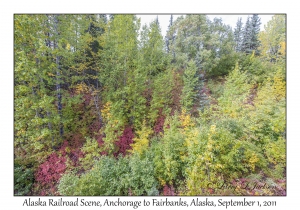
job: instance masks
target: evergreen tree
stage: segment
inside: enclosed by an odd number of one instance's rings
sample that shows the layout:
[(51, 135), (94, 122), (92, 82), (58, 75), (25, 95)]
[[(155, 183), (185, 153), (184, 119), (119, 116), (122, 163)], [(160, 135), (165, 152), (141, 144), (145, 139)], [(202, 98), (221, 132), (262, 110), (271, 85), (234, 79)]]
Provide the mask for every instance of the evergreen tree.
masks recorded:
[(252, 25), (250, 19), (250, 18), (248, 15), (246, 23), (243, 29), (243, 40), (241, 48), (242, 52), (246, 52), (244, 53), (248, 54), (252, 53), (251, 46), (251, 41), (252, 29)]
[(235, 49), (238, 53), (239, 52), (241, 51), (242, 43), (242, 18), (238, 18), (237, 25), (236, 23), (236, 28), (234, 29), (234, 33)]
[(173, 23), (173, 15), (171, 14), (168, 27), (167, 33), (166, 37), (165, 35), (165, 40), (166, 50), (168, 54), (170, 51), (170, 42), (174, 41), (174, 36), (170, 36), (170, 34), (168, 32), (169, 32), (171, 27), (172, 27)]
[(251, 18), (248, 16), (246, 24), (243, 31), (243, 36), (242, 51), (246, 53), (247, 54), (251, 54), (254, 50), (256, 55), (260, 54), (259, 53), (258, 51), (259, 43), (258, 36), (260, 29), (260, 19), (257, 14), (254, 14)]
[(258, 14), (253, 14), (252, 18), (251, 19), (251, 30), (252, 28), (251, 35), (251, 43), (250, 48), (253, 52), (254, 49), (256, 55), (259, 55), (260, 53), (258, 49), (260, 45), (260, 42), (258, 38), (258, 35), (260, 31), (260, 24), (261, 26), (260, 17), (259, 19)]
[(106, 25), (108, 22), (107, 15), (105, 14), (100, 14), (98, 15), (100, 20), (101, 18)]
[[(145, 75), (146, 86), (146, 90), (144, 94), (146, 98), (147, 102), (150, 106), (149, 115), (151, 115), (152, 122), (155, 120), (158, 112), (158, 109), (164, 107), (168, 102), (167, 98), (164, 102), (166, 103), (160, 103), (162, 101), (160, 97), (164, 98), (164, 94), (162, 95), (158, 95), (158, 90), (155, 86), (159, 85), (162, 88), (160, 83), (158, 77), (160, 77), (160, 79), (165, 78), (166, 62), (164, 48), (164, 43), (159, 24), (156, 19), (150, 23), (149, 28), (147, 25), (143, 26), (143, 29), (141, 33), (141, 46), (140, 48), (141, 56), (139, 56), (139, 68)], [(159, 98), (159, 102), (157, 100), (157, 95)], [(153, 91), (151, 94), (151, 89)]]
[(181, 100), (182, 108), (186, 110), (186, 111), (190, 111), (192, 107), (194, 104), (197, 94), (196, 87), (198, 82), (197, 73), (197, 68), (195, 63), (192, 59), (188, 64), (188, 67), (185, 69), (183, 77), (184, 87), (183, 85)]
[(85, 80), (83, 81), (89, 86), (89, 91), (93, 98), (93, 102), (96, 109), (96, 114), (98, 118), (100, 125), (102, 124), (102, 119), (99, 102), (100, 91), (103, 86), (99, 81), (100, 73), (99, 63), (101, 63), (101, 59), (99, 54), (101, 54), (100, 50), (103, 50), (103, 41), (102, 35), (105, 33), (107, 20), (105, 15), (88, 15), (84, 18), (86, 18), (88, 22), (88, 28), (86, 31), (87, 36), (89, 39), (85, 40), (86, 44), (83, 57), (84, 55), (86, 62), (86, 68), (83, 72)]
[(109, 14), (109, 20), (112, 21), (114, 19), (115, 15), (116, 14)]
[(140, 94), (138, 92), (132, 96), (133, 87), (136, 91), (137, 84), (133, 82), (135, 77), (138, 55), (138, 40), (139, 20), (133, 15), (114, 15), (114, 18), (109, 23), (107, 32), (104, 39), (101, 67), (103, 71), (103, 76), (99, 78), (105, 89), (104, 97), (104, 101), (110, 105), (110, 118), (105, 127), (105, 148), (111, 155), (117, 148), (114, 147), (114, 142), (126, 124), (133, 125), (136, 120), (134, 118), (137, 110), (135, 106), (137, 101), (136, 97)]
[(163, 45), (163, 38), (161, 34), (161, 31), (158, 20), (157, 18), (156, 20), (150, 23), (150, 27), (149, 30), (147, 48), (144, 52), (145, 52), (144, 59), (146, 59), (148, 67), (149, 67), (147, 71), (150, 77), (155, 75), (160, 72), (163, 68), (163, 60), (164, 56)]

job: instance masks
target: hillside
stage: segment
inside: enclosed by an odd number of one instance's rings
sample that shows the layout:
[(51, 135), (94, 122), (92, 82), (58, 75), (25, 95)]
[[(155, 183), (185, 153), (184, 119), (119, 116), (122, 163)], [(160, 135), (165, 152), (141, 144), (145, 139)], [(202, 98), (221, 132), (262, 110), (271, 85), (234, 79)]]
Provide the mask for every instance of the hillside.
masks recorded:
[(219, 19), (209, 20), (206, 15), (185, 15), (175, 20), (171, 17), (166, 37), (162, 37), (158, 18), (147, 25), (140, 26), (140, 20), (134, 15), (14, 15), (14, 189), (15, 195), (158, 195), (286, 195), (286, 32), (284, 15), (274, 15), (265, 27), (265, 31), (260, 31), (260, 15), (252, 14), (244, 25), (238, 18), (236, 28), (232, 29)]

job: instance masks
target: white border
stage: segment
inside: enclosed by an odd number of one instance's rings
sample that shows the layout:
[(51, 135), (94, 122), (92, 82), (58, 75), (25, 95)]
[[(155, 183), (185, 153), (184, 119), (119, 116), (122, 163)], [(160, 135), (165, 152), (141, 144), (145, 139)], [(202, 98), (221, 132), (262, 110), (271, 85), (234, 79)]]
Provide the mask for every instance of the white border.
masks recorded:
[[(298, 176), (299, 174), (299, 143), (300, 139), (297, 139), (299, 127), (298, 119), (299, 115), (299, 84), (299, 62), (295, 62), (299, 59), (299, 18), (296, 4), (290, 3), (295, 1), (259, 0), (245, 1), (236, 0), (232, 1), (219, 0), (211, 1), (189, 1), (191, 0), (179, 1), (170, 0), (164, 1), (160, 0), (142, 1), (135, 0), (133, 1), (114, 1), (110, 0), (104, 1), (71, 1), (53, 0), (49, 1), (29, 0), (17, 0), (13, 1), (1, 1), (0, 6), (0, 24), (1, 28), (0, 37), (1, 46), (0, 81), (1, 98), (0, 102), (1, 106), (0, 112), (1, 144), (0, 158), (1, 164), (1, 194), (0, 204), (3, 209), (16, 209), (21, 207), (25, 197), (13, 197), (13, 14), (16, 13), (127, 13), (160, 13), (164, 14), (169, 13), (208, 13), (212, 14), (221, 13), (287, 13), (287, 75), (287, 94), (288, 100), (287, 105), (287, 155), (288, 159), (287, 168), (287, 197), (247, 197), (248, 199), (261, 200), (277, 200), (277, 209), (282, 209), (288, 207), (293, 207), (290, 209), (299, 209), (299, 199), (297, 195), (300, 189)], [(132, 198), (124, 197), (124, 199), (131, 199), (136, 200), (144, 198), (138, 197)], [(226, 199), (232, 198), (239, 201), (241, 197), (226, 197)], [(191, 200), (193, 198), (183, 197), (187, 200)], [(133, 209), (131, 206), (124, 209)], [(217, 198), (209, 197), (212, 199), (217, 200)], [(87, 199), (89, 197), (81, 197)], [(105, 199), (102, 197), (97, 199)]]

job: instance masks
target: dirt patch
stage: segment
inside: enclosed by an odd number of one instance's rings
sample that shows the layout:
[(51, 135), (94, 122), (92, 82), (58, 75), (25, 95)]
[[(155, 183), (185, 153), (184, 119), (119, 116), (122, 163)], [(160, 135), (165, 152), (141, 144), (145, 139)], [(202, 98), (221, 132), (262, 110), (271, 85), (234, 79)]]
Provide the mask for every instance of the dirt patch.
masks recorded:
[(248, 98), (246, 102), (244, 103), (247, 104), (254, 106), (254, 99), (255, 99), (257, 95), (257, 91), (258, 85), (256, 84), (250, 89), (250, 93)]

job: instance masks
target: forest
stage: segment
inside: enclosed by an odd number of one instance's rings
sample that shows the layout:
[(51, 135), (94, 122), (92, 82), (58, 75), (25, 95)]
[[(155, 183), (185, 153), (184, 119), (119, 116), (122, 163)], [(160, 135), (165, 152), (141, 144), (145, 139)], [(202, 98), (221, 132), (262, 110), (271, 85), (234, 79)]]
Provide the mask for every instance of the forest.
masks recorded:
[(260, 30), (261, 21), (258, 14), (249, 15), (245, 23), (238, 16), (235, 28), (225, 24), (218, 18), (211, 20), (205, 15), (184, 15), (175, 19), (171, 14), (167, 33), (163, 37), (158, 17), (148, 24), (141, 25), (141, 20), (136, 15), (80, 14), (14, 14), (14, 196), (138, 196), (143, 195), (182, 196), (239, 195), (243, 196), (264, 195), (286, 195), (286, 15), (276, 15)]

